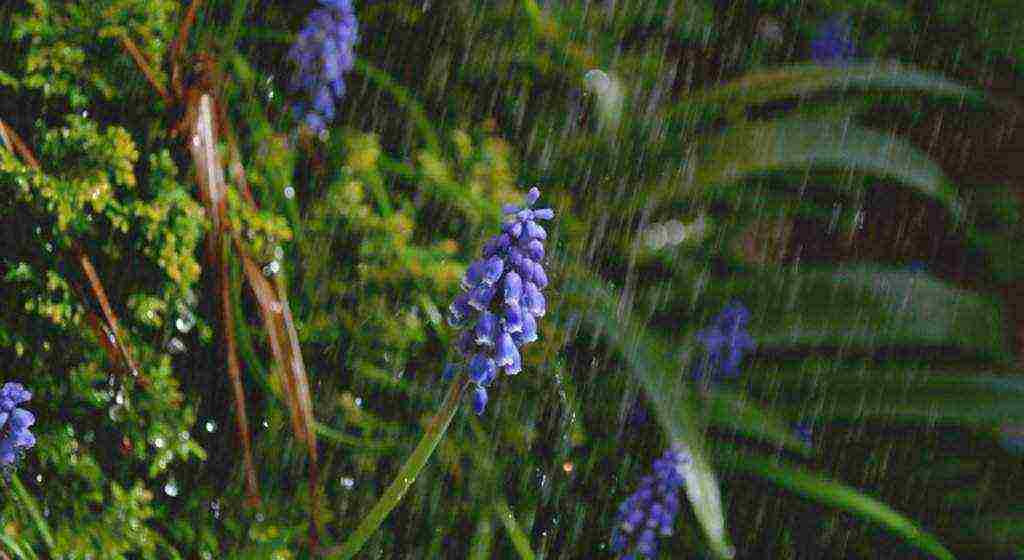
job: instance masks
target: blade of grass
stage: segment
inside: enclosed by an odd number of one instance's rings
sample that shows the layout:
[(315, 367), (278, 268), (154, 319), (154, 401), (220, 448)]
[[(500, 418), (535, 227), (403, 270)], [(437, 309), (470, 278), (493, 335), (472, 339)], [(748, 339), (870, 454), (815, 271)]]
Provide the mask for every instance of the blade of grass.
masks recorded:
[[(0, 532), (0, 544), (2, 544), (19, 560), (35, 560), (38, 558), (30, 547), (22, 548), (13, 538), (2, 532)], [(1, 557), (5, 560), (10, 560), (10, 557), (0, 551)]]
[(358, 553), (369, 538), (377, 529), (391, 511), (396, 507), (424, 467), (438, 444), (444, 436), (457, 409), (463, 393), (468, 383), (468, 378), (460, 372), (452, 382), (443, 403), (412, 454), (399, 470), (395, 479), (369, 513), (365, 515), (356, 529), (339, 547), (324, 551), (323, 556), (327, 558), (337, 558), (346, 560)]
[(513, 513), (504, 498), (500, 497), (494, 502), (494, 510), (496, 515), (502, 522), (517, 553), (522, 560), (534, 560), (535, 556), (529, 545), (529, 540), (516, 521)]
[(849, 123), (813, 120), (796, 117), (734, 127), (706, 141), (699, 149), (703, 151), (703, 157), (698, 163), (692, 180), (702, 189), (736, 182), (750, 174), (789, 169), (822, 168), (853, 169), (877, 175), (893, 177), (922, 194), (943, 203), (958, 223), (963, 214), (963, 206), (955, 189), (939, 167), (928, 156), (908, 142), (893, 135), (887, 135)]
[(723, 461), (733, 468), (754, 474), (802, 496), (848, 511), (868, 521), (878, 524), (890, 532), (903, 538), (917, 547), (942, 560), (953, 560), (954, 556), (935, 537), (924, 531), (912, 521), (883, 503), (843, 484), (810, 472), (796, 466), (760, 457), (743, 454), (724, 445), (715, 450)]
[(985, 94), (979, 90), (961, 85), (941, 77), (895, 61), (873, 61), (864, 63), (852, 63), (837, 67), (828, 67), (815, 64), (801, 64), (752, 72), (727, 84), (709, 89), (684, 98), (671, 109), (670, 118), (681, 118), (696, 107), (723, 106), (735, 113), (746, 107), (786, 98), (807, 95), (826, 90), (835, 90), (841, 93), (864, 89), (907, 91), (914, 90), (938, 95), (972, 99), (980, 101), (986, 99)]
[(735, 552), (725, 532), (725, 520), (716, 478), (705, 456), (703, 429), (698, 425), (688, 385), (679, 373), (679, 367), (660, 357), (677, 355), (647, 333), (644, 328), (629, 317), (619, 315), (617, 300), (610, 290), (585, 272), (579, 272), (560, 290), (567, 298), (565, 303), (582, 315), (582, 319), (616, 348), (644, 389), (671, 441), (686, 444), (692, 456), (692, 467), (688, 472), (686, 488), (687, 494), (711, 548), (721, 558), (731, 558)]
[(17, 475), (12, 473), (8, 481), (8, 486), (13, 492), (15, 497), (28, 513), (33, 525), (38, 533), (51, 557), (54, 556), (56, 546), (50, 528), (42, 514), (35, 499), (24, 486)]

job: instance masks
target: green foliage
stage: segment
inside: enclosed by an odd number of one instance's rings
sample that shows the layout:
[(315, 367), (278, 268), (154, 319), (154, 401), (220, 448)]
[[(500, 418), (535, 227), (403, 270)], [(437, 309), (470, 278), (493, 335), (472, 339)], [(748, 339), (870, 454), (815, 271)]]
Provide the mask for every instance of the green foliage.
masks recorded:
[[(998, 123), (1012, 104), (988, 97), (989, 78), (963, 72), (1022, 49), (1012, 33), (992, 33), (1024, 25), (1012, 2), (947, 2), (938, 7), (857, 0), (799, 3), (543, 2), (358, 3), (361, 41), (338, 119), (321, 139), (299, 130), (289, 111), (285, 51), (312, 3), (217, 1), (204, 2), (182, 51), (185, 88), (204, 86), (203, 61), (210, 63), (226, 172), (228, 234), (288, 296), (311, 385), (319, 440), (325, 547), (344, 542), (361, 523), (367, 557), (591, 557), (605, 553), (616, 506), (667, 441), (686, 441), (696, 453), (686, 511), (664, 557), (687, 557), (699, 552), (826, 557), (840, 539), (865, 556), (894, 546), (845, 519), (829, 522), (813, 502), (846, 513), (938, 558), (1022, 549), (1020, 512), (992, 501), (1021, 502), (1019, 494), (994, 490), (994, 468), (1010, 459), (990, 442), (999, 422), (1020, 420), (1021, 374), (1008, 349), (1013, 311), (997, 294), (1020, 279), (1018, 195), (997, 184), (976, 189), (913, 128), (935, 115)], [(286, 402), (236, 249), (226, 251), (231, 325), (221, 325), (220, 273), (205, 241), (210, 228), (189, 159), (187, 103), (167, 108), (125, 47), (134, 43), (160, 86), (170, 86), (170, 49), (189, 4), (184, 2), (16, 0), (0, 6), (0, 118), (37, 158), (40, 168), (0, 138), (0, 183), (12, 194), (0, 202), (0, 361), (6, 379), (23, 381), (32, 392), (38, 442), (2, 493), (0, 549), (13, 558), (302, 558), (311, 503), (304, 452), (291, 432)], [(468, 263), (500, 225), (500, 209), (536, 182), (557, 214), (548, 238), (552, 293), (539, 342), (524, 357), (524, 375), (497, 381), (487, 415), (478, 419), (449, 401), (450, 427), (415, 445), (443, 398), (439, 375), (452, 350), (444, 314)], [(884, 197), (913, 192), (905, 220), (928, 204), (943, 210), (952, 240), (979, 257), (966, 285), (876, 264), (737, 263), (734, 240), (749, 224), (802, 218), (819, 225), (857, 220), (868, 187)], [(750, 306), (759, 349), (741, 381), (708, 395), (692, 389), (686, 374), (693, 333), (732, 298)], [(828, 15), (849, 10), (863, 52), (887, 61), (826, 68), (802, 63), (808, 37)], [(236, 336), (262, 506), (245, 508), (241, 456), (225, 363), (223, 328)], [(926, 485), (921, 497), (872, 487), (858, 454), (840, 452), (858, 431), (913, 426), (917, 439), (886, 433), (869, 457), (890, 467), (889, 480), (968, 480), (957, 493)], [(89, 256), (104, 287), (138, 374), (103, 349), (106, 316), (77, 252)], [(650, 251), (641, 234), (650, 223), (685, 222), (686, 242)], [(797, 419), (812, 420), (826, 440), (809, 447), (790, 430)], [(938, 420), (971, 446), (952, 453), (930, 431)], [(774, 16), (784, 36), (769, 42), (747, 23)], [(968, 21), (958, 41), (935, 41), (943, 24)], [(656, 422), (633, 422), (632, 410), (647, 408)], [(594, 68), (609, 76), (610, 90), (595, 88)], [(826, 524), (840, 534), (832, 542), (815, 537)], [(802, 510), (812, 519), (809, 532), (795, 525)], [(947, 134), (953, 152), (968, 142)], [(387, 509), (373, 510), (389, 486)]]

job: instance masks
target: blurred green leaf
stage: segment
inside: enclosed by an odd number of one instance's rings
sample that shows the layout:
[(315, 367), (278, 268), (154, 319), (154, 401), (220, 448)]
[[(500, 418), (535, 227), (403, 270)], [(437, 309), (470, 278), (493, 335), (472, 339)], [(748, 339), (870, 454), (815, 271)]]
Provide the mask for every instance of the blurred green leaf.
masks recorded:
[(705, 141), (701, 147), (703, 154), (695, 169), (694, 182), (702, 188), (737, 182), (747, 175), (788, 169), (823, 168), (855, 170), (896, 179), (917, 191), (942, 203), (958, 220), (964, 212), (955, 189), (938, 166), (928, 156), (906, 141), (893, 135), (887, 135), (850, 123), (793, 118), (788, 118), (764, 123), (737, 126)]
[(813, 396), (823, 401), (815, 409), (820, 416), (831, 419), (858, 420), (873, 416), (895, 417), (913, 421), (939, 421), (971, 424), (1024, 421), (1024, 376), (1018, 373), (941, 371), (924, 368), (919, 364), (891, 360), (875, 365), (856, 365), (841, 361), (814, 360), (795, 367), (788, 367), (766, 373), (779, 387), (781, 406), (802, 398), (799, 388), (805, 384)]
[(585, 277), (568, 280), (562, 287), (562, 293), (568, 296), (566, 303), (582, 314), (582, 319), (616, 348), (641, 384), (654, 408), (659, 421), (668, 433), (670, 441), (686, 444), (692, 456), (692, 465), (686, 485), (687, 494), (712, 549), (720, 557), (731, 558), (735, 552), (725, 531), (725, 520), (716, 478), (705, 457), (703, 435), (698, 425), (688, 385), (678, 373), (679, 369), (668, 357), (678, 355), (648, 333), (625, 313), (617, 311), (617, 299), (612, 291), (599, 282)]
[(997, 361), (1009, 358), (1000, 305), (993, 298), (960, 289), (929, 275), (896, 270), (874, 265), (855, 265), (759, 274), (710, 286), (709, 291), (722, 290), (744, 300), (758, 302), (754, 316), (763, 317), (751, 329), (761, 349), (784, 346), (827, 346), (873, 348), (892, 345), (953, 346)]
[(743, 435), (780, 443), (790, 450), (809, 456), (813, 450), (795, 435), (791, 426), (771, 411), (763, 410), (742, 393), (719, 387), (709, 395), (710, 404), (709, 419), (713, 424), (733, 429)]
[(813, 64), (801, 64), (752, 72), (727, 84), (704, 91), (684, 99), (672, 109), (673, 116), (678, 117), (699, 106), (723, 106), (736, 110), (749, 106), (790, 97), (807, 95), (831, 89), (843, 94), (853, 90), (877, 90), (920, 91), (937, 95), (967, 98), (978, 101), (985, 99), (984, 92), (961, 85), (935, 74), (922, 71), (895, 61), (872, 61), (829, 67)]
[(805, 497), (851, 512), (868, 521), (876, 523), (892, 533), (900, 536), (921, 549), (943, 560), (951, 560), (955, 557), (933, 536), (923, 530), (910, 520), (886, 505), (848, 486), (792, 465), (740, 453), (724, 445), (715, 450), (723, 462), (734, 468), (755, 474)]
[(501, 520), (519, 556), (523, 560), (533, 560), (535, 557), (530, 547), (528, 538), (519, 526), (512, 512), (504, 498), (499, 498), (494, 505), (495, 513)]

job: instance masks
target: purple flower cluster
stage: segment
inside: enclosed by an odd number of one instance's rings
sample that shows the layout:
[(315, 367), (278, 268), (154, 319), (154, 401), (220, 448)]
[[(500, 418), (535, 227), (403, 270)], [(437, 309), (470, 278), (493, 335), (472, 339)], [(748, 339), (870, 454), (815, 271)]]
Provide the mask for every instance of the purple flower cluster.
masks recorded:
[(739, 375), (739, 366), (745, 352), (754, 349), (755, 345), (751, 336), (744, 330), (749, 318), (749, 311), (740, 302), (732, 302), (714, 319), (711, 326), (700, 331), (695, 335), (704, 348), (704, 358), (693, 363), (692, 378), (696, 382), (708, 377), (713, 383), (723, 378), (733, 378)]
[(794, 426), (794, 432), (797, 438), (808, 446), (813, 448), (813, 431), (812, 427), (809, 423), (801, 421)]
[(335, 116), (335, 104), (345, 93), (344, 73), (352, 69), (355, 55), (353, 49), (358, 36), (357, 31), (358, 26), (351, 0), (320, 0), (322, 7), (315, 10), (308, 16), (305, 26), (300, 32), (288, 55), (298, 68), (290, 84), (293, 92), (301, 91), (311, 100), (295, 102), (293, 109), (305, 122), (313, 132), (319, 134)]
[(456, 297), (449, 309), (449, 323), (454, 327), (471, 327), (463, 331), (458, 340), (458, 349), (468, 360), (469, 377), (475, 385), (473, 404), (476, 414), (482, 414), (488, 399), (486, 389), (501, 367), (509, 375), (517, 374), (522, 368), (520, 348), (538, 339), (536, 319), (546, 314), (546, 300), (541, 292), (549, 283), (542, 263), (545, 255), (544, 242), (548, 234), (536, 220), (550, 220), (555, 215), (551, 209), (531, 209), (541, 195), (536, 187), (527, 194), (524, 206), (506, 205), (503, 210), (507, 220), (501, 233), (484, 244), (483, 257), (470, 265), (462, 281), (463, 293)]
[(817, 36), (811, 43), (811, 50), (812, 58), (816, 63), (824, 65), (842, 64), (849, 61), (855, 53), (855, 47), (850, 35), (850, 30), (845, 18), (833, 18), (819, 28)]
[(34, 414), (17, 406), (31, 400), (31, 393), (24, 388), (20, 383), (5, 383), (0, 390), (0, 467), (9, 467), (14, 464), (21, 452), (35, 445), (35, 436), (28, 430), (35, 422)]
[(684, 446), (677, 444), (653, 463), (654, 474), (643, 477), (639, 489), (620, 505), (612, 538), (612, 552), (621, 555), (621, 560), (635, 560), (639, 558), (653, 558), (657, 552), (658, 536), (668, 536), (672, 534), (674, 523), (680, 507), (679, 492), (685, 481), (684, 475), (691, 462), (689, 452)]

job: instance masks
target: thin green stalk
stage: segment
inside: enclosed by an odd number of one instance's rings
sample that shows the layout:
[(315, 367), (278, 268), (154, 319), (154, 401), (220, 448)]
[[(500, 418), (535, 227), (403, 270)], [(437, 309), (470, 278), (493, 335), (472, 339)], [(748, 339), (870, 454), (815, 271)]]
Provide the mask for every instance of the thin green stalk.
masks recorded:
[(24, 506), (28, 513), (48, 550), (52, 557), (55, 547), (55, 543), (47, 523), (43, 517), (34, 498), (27, 490), (16, 475), (11, 474), (10, 478), (9, 487), (13, 490), (15, 495)]
[(495, 512), (505, 526), (514, 547), (522, 560), (534, 560), (535, 556), (529, 545), (529, 540), (516, 521), (513, 513), (504, 498), (499, 498), (495, 500), (494, 506)]
[(441, 407), (428, 427), (422, 439), (407, 461), (400, 469), (395, 479), (375, 506), (363, 519), (357, 528), (338, 549), (328, 551), (324, 556), (328, 558), (349, 559), (359, 552), (369, 538), (378, 528), (390, 512), (396, 507), (424, 467), (435, 449), (445, 434), (456, 411), (462, 395), (468, 383), (468, 378), (460, 373), (453, 381)]

